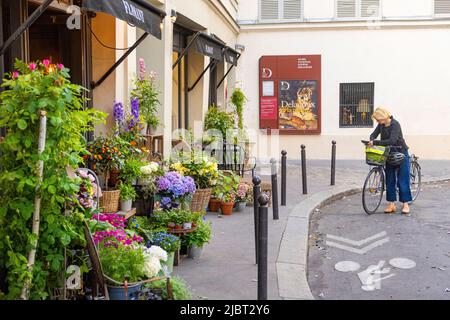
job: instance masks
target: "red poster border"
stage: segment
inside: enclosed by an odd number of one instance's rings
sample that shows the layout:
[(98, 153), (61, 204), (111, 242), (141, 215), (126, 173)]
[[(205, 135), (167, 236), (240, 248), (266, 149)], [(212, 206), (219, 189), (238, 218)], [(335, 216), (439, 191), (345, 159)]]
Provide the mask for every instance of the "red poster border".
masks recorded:
[[(271, 130), (278, 130), (280, 135), (320, 135), (322, 131), (322, 90), (321, 59), (321, 55), (271, 55), (267, 56), (262, 56), (259, 60), (259, 115), (260, 129), (266, 130), (268, 134), (271, 134)], [(318, 84), (317, 92), (318, 98), (318, 124), (317, 129), (311, 130), (283, 129), (279, 129), (279, 114), (278, 110), (279, 104), (277, 106), (277, 120), (267, 120), (261, 118), (261, 103), (263, 96), (263, 90), (262, 85), (263, 81), (269, 81), (267, 80), (274, 81), (274, 97), (279, 101), (279, 80), (315, 80)], [(280, 59), (298, 59), (300, 58), (307, 58), (315, 62), (312, 69), (313, 69), (311, 74), (307, 76), (289, 75), (280, 75), (279, 72), (280, 67), (279, 62)], [(263, 63), (267, 63), (272, 68), (273, 76), (269, 78), (263, 78)]]

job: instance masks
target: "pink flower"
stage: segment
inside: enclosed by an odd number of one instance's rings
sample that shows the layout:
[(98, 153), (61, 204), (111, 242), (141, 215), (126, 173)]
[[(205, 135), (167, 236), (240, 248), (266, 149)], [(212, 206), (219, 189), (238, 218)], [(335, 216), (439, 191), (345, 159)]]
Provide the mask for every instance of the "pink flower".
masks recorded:
[(139, 78), (140, 80), (144, 80), (145, 78), (146, 71), (146, 67), (145, 60), (142, 58), (140, 58), (139, 61)]
[(60, 63), (58, 64), (57, 65), (58, 69), (61, 70), (64, 68), (64, 65)]
[(37, 67), (38, 66), (34, 63), (30, 63), (29, 65), (29, 69), (32, 71), (35, 71)]
[(17, 79), (19, 76), (19, 72), (18, 71), (14, 71), (12, 74), (12, 78), (15, 79)]
[(50, 60), (48, 59), (44, 59), (42, 62), (46, 68), (48, 68), (50, 64)]
[(157, 73), (155, 71), (151, 71), (150, 73), (150, 77), (152, 81), (156, 80), (157, 76)]

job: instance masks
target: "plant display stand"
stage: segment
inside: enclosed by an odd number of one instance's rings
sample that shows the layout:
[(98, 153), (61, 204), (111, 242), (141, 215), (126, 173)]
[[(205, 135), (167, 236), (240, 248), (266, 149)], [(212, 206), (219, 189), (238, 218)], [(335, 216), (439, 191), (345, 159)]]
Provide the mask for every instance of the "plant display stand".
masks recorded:
[[(176, 236), (180, 237), (189, 233), (196, 231), (197, 227), (193, 227), (192, 229), (181, 229), (177, 230), (172, 228), (169, 228), (167, 232)], [(180, 257), (180, 249), (179, 249), (175, 252), (174, 261), (174, 266), (178, 266), (179, 265)]]
[(126, 220), (127, 219), (128, 219), (136, 215), (137, 210), (135, 209), (137, 208), (133, 208), (129, 211), (120, 211), (116, 214), (124, 216)]

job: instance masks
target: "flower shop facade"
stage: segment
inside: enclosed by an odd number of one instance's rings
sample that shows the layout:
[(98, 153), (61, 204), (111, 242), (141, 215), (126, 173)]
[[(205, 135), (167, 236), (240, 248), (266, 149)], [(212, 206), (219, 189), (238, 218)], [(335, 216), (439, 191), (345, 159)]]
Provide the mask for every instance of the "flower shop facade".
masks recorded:
[[(75, 2), (69, 1), (20, 1), (18, 16), (17, 2), (5, 0), (2, 4), (2, 26), (8, 29), (1, 48), (4, 65), (3, 89), (0, 99), (0, 127), (5, 130), (0, 142), (0, 299), (76, 299), (151, 300), (191, 298), (185, 281), (170, 275), (182, 256), (197, 259), (212, 236), (211, 224), (206, 218), (207, 211), (229, 215), (246, 207), (249, 193), (248, 185), (241, 177), (242, 172), (220, 172), (217, 161), (193, 150), (187, 153), (174, 155), (167, 152), (165, 161), (146, 148), (147, 138), (155, 136), (151, 126), (174, 129), (158, 117), (158, 113), (180, 111), (174, 127), (182, 128), (197, 120), (213, 123), (219, 118), (230, 129), (235, 126), (232, 115), (219, 109), (227, 100), (227, 80), (240, 55), (216, 34), (205, 33), (205, 28), (173, 10), (169, 23), (178, 23), (169, 33), (179, 40), (175, 46), (162, 31), (169, 29), (165, 12), (140, 0)], [(148, 39), (162, 42), (164, 50), (170, 48), (170, 60), (163, 60), (170, 68), (159, 76), (136, 50)], [(174, 70), (178, 67), (176, 80), (186, 77), (186, 84), (175, 90), (180, 99), (168, 108), (164, 97), (173, 95)], [(203, 88), (199, 102), (189, 96), (188, 84), (190, 79), (182, 70), (192, 71), (193, 87)], [(198, 115), (189, 115), (191, 102), (200, 104)], [(173, 138), (164, 134), (164, 149), (169, 149)], [(68, 25), (73, 25), (75, 34), (66, 39)], [(243, 95), (235, 95), (235, 104), (242, 107)], [(197, 61), (202, 68), (193, 68), (189, 61)], [(161, 91), (156, 90), (159, 80), (163, 78)], [(170, 95), (163, 89), (170, 81)], [(242, 127), (243, 120), (241, 111), (238, 125)]]

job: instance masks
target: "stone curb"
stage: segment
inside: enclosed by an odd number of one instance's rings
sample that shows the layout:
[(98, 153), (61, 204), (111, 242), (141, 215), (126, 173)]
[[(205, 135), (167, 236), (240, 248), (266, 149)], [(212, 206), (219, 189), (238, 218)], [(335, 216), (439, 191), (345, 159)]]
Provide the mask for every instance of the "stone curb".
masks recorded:
[[(288, 300), (314, 300), (307, 278), (307, 268), (309, 241), (309, 231), (310, 219), (315, 210), (345, 197), (353, 195), (362, 192), (362, 188), (355, 185), (349, 185), (340, 187), (332, 187), (314, 194), (302, 201), (292, 208), (287, 220), (286, 227), (283, 233), (276, 263), (276, 268), (279, 292), (279, 296), (283, 299)], [(423, 181), (424, 184), (440, 183), (450, 181), (450, 175), (439, 179), (434, 178), (427, 181)]]

